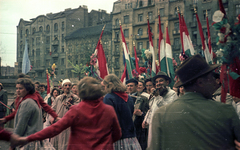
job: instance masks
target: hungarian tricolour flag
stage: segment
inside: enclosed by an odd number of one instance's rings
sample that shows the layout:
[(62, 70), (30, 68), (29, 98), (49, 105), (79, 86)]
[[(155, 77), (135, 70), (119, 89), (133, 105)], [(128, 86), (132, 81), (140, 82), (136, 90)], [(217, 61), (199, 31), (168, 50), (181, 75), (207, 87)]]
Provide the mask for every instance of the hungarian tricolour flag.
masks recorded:
[(122, 43), (124, 55), (126, 67), (126, 70), (128, 74), (128, 78), (131, 79), (132, 77), (132, 70), (130, 57), (127, 46), (124, 35), (122, 30), (121, 23), (120, 24), (120, 30), (122, 39)]
[[(164, 45), (165, 43), (164, 42), (163, 35), (161, 27), (161, 23), (160, 14), (158, 14), (159, 24), (159, 39), (158, 43), (159, 41), (158, 46), (158, 52), (159, 66), (159, 71), (163, 71), (161, 70), (161, 66), (163, 58), (165, 58), (166, 54), (165, 53), (165, 49)], [(163, 64), (166, 65), (166, 63)]]
[(149, 21), (147, 18), (148, 24), (148, 28), (149, 42), (149, 49), (152, 54), (152, 66), (151, 75), (153, 78), (156, 74), (156, 63), (155, 54), (153, 46), (152, 35), (150, 27)]
[(162, 70), (164, 69), (165, 71), (171, 79), (172, 81), (170, 85), (168, 86), (173, 87), (174, 83), (175, 74), (173, 64), (172, 57), (173, 59), (172, 54), (172, 49), (169, 36), (168, 31), (168, 27), (166, 27), (166, 49), (165, 47), (166, 53), (166, 69), (162, 68)]
[(182, 14), (181, 21), (182, 26), (183, 34), (182, 32), (183, 40), (183, 46), (185, 53), (185, 55), (189, 56), (189, 57), (193, 55), (194, 55), (195, 52), (194, 49), (189, 33), (183, 16)]

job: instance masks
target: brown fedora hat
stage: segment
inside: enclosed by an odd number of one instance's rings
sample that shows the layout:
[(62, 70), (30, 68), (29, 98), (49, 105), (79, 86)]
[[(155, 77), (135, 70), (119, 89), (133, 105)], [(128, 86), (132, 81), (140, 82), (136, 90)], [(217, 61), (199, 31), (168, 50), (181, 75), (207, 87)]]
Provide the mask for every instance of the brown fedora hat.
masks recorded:
[(179, 77), (179, 81), (175, 84), (175, 87), (179, 87), (205, 74), (210, 72), (220, 66), (217, 64), (209, 65), (205, 60), (200, 54), (197, 54), (187, 59), (180, 65), (176, 71), (177, 76)]
[(161, 71), (159, 72), (158, 72), (156, 76), (154, 76), (152, 81), (153, 81), (154, 84), (156, 82), (154, 81), (158, 78), (164, 78), (165, 80), (169, 80), (169, 85), (171, 83), (171, 79), (165, 72)]

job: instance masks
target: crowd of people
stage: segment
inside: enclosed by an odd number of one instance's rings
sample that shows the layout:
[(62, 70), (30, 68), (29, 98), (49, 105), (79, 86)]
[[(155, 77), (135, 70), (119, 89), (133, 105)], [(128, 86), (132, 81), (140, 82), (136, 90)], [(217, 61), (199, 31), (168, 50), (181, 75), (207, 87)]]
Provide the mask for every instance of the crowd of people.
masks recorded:
[[(209, 149), (213, 150), (240, 149), (240, 98), (229, 96), (228, 100), (228, 104), (221, 103), (221, 94), (218, 93), (220, 87), (219, 76), (214, 70), (219, 67), (217, 64), (210, 65), (199, 55), (195, 55), (185, 60), (177, 69), (176, 73), (179, 79), (172, 89), (169, 85), (173, 82), (169, 76), (164, 72), (160, 72), (155, 76), (151, 78), (133, 78), (128, 80), (123, 84), (115, 74), (109, 74), (101, 81), (92, 77), (85, 77), (76, 84), (74, 84), (68, 79), (63, 80), (61, 89), (53, 88), (49, 94), (46, 94), (45, 85), (38, 82), (33, 83), (27, 76), (21, 76), (16, 82), (16, 91), (15, 110), (11, 114), (0, 119), (1, 125), (14, 118), (14, 132), (10, 133), (2, 128), (0, 128), (0, 139), (10, 141), (12, 149), (22, 147), (27, 150), (42, 148), (61, 150), (95, 150), (105, 149), (124, 150), (140, 150), (177, 149), (181, 150), (186, 149)], [(0, 99), (2, 94), (3, 85), (0, 83)]]

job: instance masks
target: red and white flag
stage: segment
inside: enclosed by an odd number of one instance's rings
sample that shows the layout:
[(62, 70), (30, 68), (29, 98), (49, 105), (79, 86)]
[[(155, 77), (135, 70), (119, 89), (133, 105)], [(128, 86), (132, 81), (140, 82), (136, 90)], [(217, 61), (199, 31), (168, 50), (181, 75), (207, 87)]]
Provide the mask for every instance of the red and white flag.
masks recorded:
[(202, 44), (202, 48), (204, 52), (205, 58), (207, 63), (212, 63), (211, 55), (210, 55), (208, 47), (205, 39), (204, 36), (201, 23), (199, 19), (198, 15), (196, 12), (196, 16), (198, 24), (199, 32), (201, 39)]
[(105, 54), (103, 49), (101, 40), (102, 36), (105, 26), (104, 24), (104, 26), (101, 33), (98, 43), (95, 50), (94, 54), (97, 55), (97, 62), (96, 64), (98, 68), (98, 70), (96, 71), (101, 78), (104, 79), (105, 76), (108, 75), (108, 68), (106, 59)]
[(165, 45), (163, 37), (163, 35), (161, 27), (161, 23), (160, 14), (158, 14), (159, 24), (159, 39), (158, 43), (159, 41), (158, 46), (158, 52), (159, 66), (159, 71), (161, 71), (161, 61), (164, 60), (162, 59), (166, 57), (165, 50)]

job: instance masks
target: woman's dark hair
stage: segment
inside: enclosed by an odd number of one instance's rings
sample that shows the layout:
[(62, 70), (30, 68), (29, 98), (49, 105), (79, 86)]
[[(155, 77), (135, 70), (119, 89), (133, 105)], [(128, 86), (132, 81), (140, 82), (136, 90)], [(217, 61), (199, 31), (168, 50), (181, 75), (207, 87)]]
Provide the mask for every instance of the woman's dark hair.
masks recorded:
[(57, 88), (53, 88), (50, 94), (52, 97), (53, 95), (53, 93), (56, 89), (59, 96), (60, 94), (60, 90)]
[(32, 81), (31, 79), (27, 78), (19, 78), (18, 80), (17, 78), (16, 84), (20, 84), (24, 86), (27, 92), (28, 90), (29, 94), (31, 94), (35, 93), (35, 86)]
[(92, 77), (85, 77), (79, 81), (78, 86), (78, 93), (79, 97), (83, 100), (95, 100), (101, 97), (105, 94), (102, 90), (102, 86), (98, 80)]

